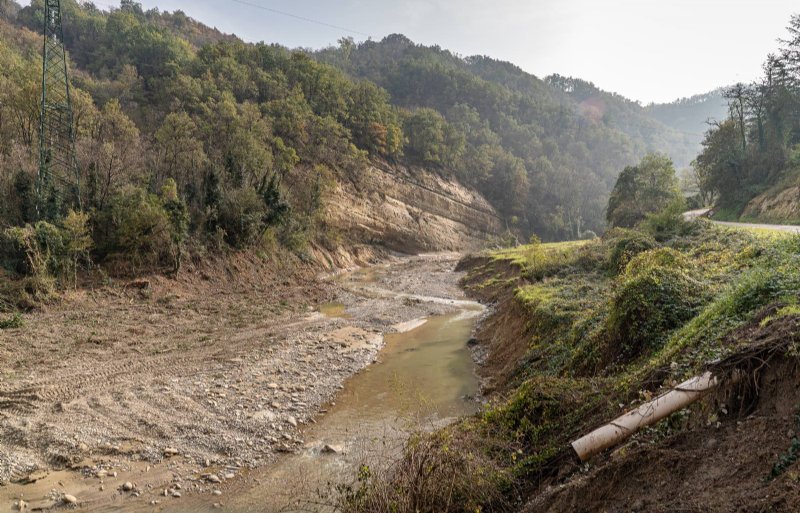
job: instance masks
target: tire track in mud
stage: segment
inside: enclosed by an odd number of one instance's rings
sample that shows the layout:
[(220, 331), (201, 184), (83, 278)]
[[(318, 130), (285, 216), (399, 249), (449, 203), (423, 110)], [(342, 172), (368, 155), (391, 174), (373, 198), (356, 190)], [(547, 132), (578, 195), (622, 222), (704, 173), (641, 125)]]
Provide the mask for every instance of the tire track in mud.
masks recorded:
[[(79, 310), (81, 325), (73, 325), (74, 316), (47, 313), (29, 323), (24, 355), (11, 361), (8, 380), (0, 374), (0, 481), (18, 480), (37, 468), (61, 468), (87, 458), (137, 459), (156, 463), (163, 458), (165, 447), (175, 448), (195, 462), (209, 461), (253, 467), (273, 461), (277, 452), (297, 450), (304, 443), (298, 429), (318, 415), (321, 406), (332, 399), (342, 381), (371, 362), (377, 349), (365, 341), (403, 320), (423, 317), (446, 307), (435, 303), (420, 304), (402, 299), (414, 289), (432, 296), (447, 296), (438, 286), (454, 287), (455, 278), (440, 269), (453, 269), (450, 258), (440, 263), (432, 259), (400, 260), (393, 276), (422, 276), (437, 271), (436, 280), (418, 278), (399, 287), (396, 293), (380, 299), (338, 282), (335, 288), (354, 315), (352, 319), (329, 318), (304, 306), (286, 310), (276, 307), (277, 301), (266, 302), (260, 292), (232, 297), (210, 295), (193, 301), (202, 301), (200, 317), (180, 307), (143, 320), (140, 312), (159, 300), (155, 297), (97, 318)], [(95, 332), (103, 344), (85, 342)]]
[[(134, 360), (97, 362), (87, 365), (86, 371), (60, 374), (56, 371), (56, 375), (50, 378), (29, 382), (14, 389), (7, 384), (0, 384), (0, 414), (29, 415), (44, 404), (66, 402), (81, 396), (88, 389), (108, 388), (137, 376), (144, 376), (149, 383), (167, 377), (174, 378), (219, 371), (230, 367), (234, 359), (258, 356), (259, 349), (274, 344), (273, 338), (277, 332), (273, 327), (257, 327), (238, 332), (227, 339), (224, 348), (215, 344), (194, 348), (192, 354), (172, 352), (163, 355), (140, 357)], [(290, 318), (278, 324), (284, 328), (310, 327), (322, 320), (317, 316), (305, 316), (300, 318)], [(254, 339), (260, 339), (259, 347), (250, 347)]]

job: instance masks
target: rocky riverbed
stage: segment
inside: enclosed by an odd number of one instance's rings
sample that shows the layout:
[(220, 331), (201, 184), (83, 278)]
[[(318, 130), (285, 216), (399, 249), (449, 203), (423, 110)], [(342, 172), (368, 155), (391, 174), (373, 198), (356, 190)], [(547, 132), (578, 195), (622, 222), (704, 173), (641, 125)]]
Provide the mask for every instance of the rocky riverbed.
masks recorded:
[(46, 508), (59, 504), (84, 504), (99, 509), (133, 497), (149, 505), (195, 493), (209, 493), (210, 500), (222, 493), (223, 484), (270, 463), (281, 453), (299, 451), (305, 444), (303, 429), (324, 414), (345, 379), (373, 362), (386, 334), (412, 328), (418, 318), (454, 311), (459, 303), (458, 275), (453, 270), (458, 254), (438, 254), (393, 259), (378, 272), (369, 268), (338, 278), (313, 279), (300, 283), (232, 287), (186, 286), (178, 289), (169, 281), (150, 283), (145, 289), (77, 294), (57, 307), (27, 317), (24, 328), (0, 333), (0, 355), (5, 359), (0, 394), (0, 483), (0, 503)]

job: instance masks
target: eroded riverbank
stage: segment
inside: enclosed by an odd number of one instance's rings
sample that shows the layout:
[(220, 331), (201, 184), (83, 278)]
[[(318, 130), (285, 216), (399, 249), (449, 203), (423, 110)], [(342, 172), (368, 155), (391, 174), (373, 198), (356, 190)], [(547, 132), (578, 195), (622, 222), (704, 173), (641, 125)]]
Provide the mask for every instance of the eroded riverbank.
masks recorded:
[[(363, 407), (364, 391), (348, 398), (347, 387), (335, 406), (329, 404), (345, 379), (370, 363), (383, 343), (383, 334), (413, 328), (417, 319), (463, 311), (467, 306), (456, 283), (461, 274), (452, 272), (458, 255), (442, 254), (400, 259), (321, 286), (331, 293), (319, 297), (340, 303), (341, 316), (296, 310), (259, 318), (258, 294), (237, 296), (236, 306), (250, 315), (218, 320), (217, 329), (200, 337), (200, 343), (180, 342), (190, 340), (204, 318), (201, 310), (215, 302), (218, 312), (226, 306), (225, 297), (197, 301), (196, 309), (173, 311), (174, 320), (164, 312), (163, 325), (189, 328), (166, 339), (133, 332), (127, 345), (140, 348), (134, 355), (93, 362), (92, 354), (70, 355), (80, 368), (66, 368), (55, 362), (41, 361), (50, 368), (49, 380), (4, 380), (0, 392), (7, 398), (32, 395), (33, 410), (3, 408), (1, 454), (11, 478), (37, 480), (34, 484), (11, 484), (0, 488), (0, 502), (10, 506), (23, 494), (30, 507), (51, 507), (70, 494), (87, 510), (160, 508), (201, 510), (218, 504), (232, 511), (264, 511), (267, 496), (278, 507), (280, 492), (300, 490), (303, 483), (264, 471), (281, 453), (298, 454), (284, 459), (301, 462), (310, 455), (317, 459), (326, 444), (342, 452), (319, 461), (347, 470), (366, 445), (351, 437), (334, 435), (336, 429), (357, 423), (351, 409)], [(437, 338), (425, 330), (465, 331), (467, 339), (472, 320), (463, 314), (440, 318), (409, 332), (424, 341)], [(54, 446), (66, 452), (72, 472), (47, 472), (47, 454)], [(402, 400), (388, 401), (375, 394), (376, 403), (394, 422), (410, 413), (395, 408)], [(390, 366), (381, 364), (352, 379), (365, 381), (351, 390), (375, 389), (368, 380)], [(443, 387), (459, 397), (446, 399), (467, 409), (452, 412), (455, 416), (472, 407), (459, 388)], [(330, 431), (320, 431), (314, 420), (331, 418)], [(366, 428), (364, 440), (376, 439), (375, 426)], [(450, 414), (426, 417), (433, 424)], [(402, 365), (402, 352), (388, 360)], [(150, 354), (154, 345), (165, 347), (166, 351)], [(98, 380), (84, 380), (94, 372), (102, 375)], [(51, 396), (51, 386), (67, 397)], [(403, 429), (401, 422), (381, 429)], [(417, 396), (419, 406), (428, 404), (423, 396)], [(131, 309), (153, 307), (150, 301)], [(410, 385), (422, 383), (412, 374)], [(423, 344), (414, 351), (432, 350)]]

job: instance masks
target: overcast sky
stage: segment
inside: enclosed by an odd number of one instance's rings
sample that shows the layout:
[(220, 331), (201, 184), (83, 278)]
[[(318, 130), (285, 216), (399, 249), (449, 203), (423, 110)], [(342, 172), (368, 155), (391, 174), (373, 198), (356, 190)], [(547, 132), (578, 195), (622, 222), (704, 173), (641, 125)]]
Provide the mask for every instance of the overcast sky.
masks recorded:
[[(351, 29), (378, 39), (392, 33), (403, 33), (418, 43), (435, 44), (463, 55), (482, 54), (512, 62), (540, 77), (553, 73), (579, 77), (643, 103), (671, 100), (757, 77), (766, 55), (777, 48), (776, 39), (783, 36), (790, 14), (800, 11), (800, 4), (791, 0), (419, 0), (245, 0), (252, 3)], [(144, 8), (180, 9), (201, 21), (249, 41), (275, 42), (291, 47), (321, 47), (334, 44), (339, 37), (349, 35), (361, 41), (365, 36), (284, 16), (228, 0), (141, 0)]]

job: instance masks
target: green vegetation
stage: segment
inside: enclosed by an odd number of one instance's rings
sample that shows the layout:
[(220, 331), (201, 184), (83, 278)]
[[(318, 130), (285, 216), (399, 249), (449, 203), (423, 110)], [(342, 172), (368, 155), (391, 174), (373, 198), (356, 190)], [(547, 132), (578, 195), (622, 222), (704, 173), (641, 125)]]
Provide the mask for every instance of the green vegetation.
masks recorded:
[(79, 249), (61, 232), (72, 229), (67, 221), (53, 218), (40, 221), (35, 208), (40, 57), (41, 0), (23, 8), (5, 0), (0, 27), (0, 224), (3, 235), (1, 259), (9, 278), (37, 281), (20, 302), (11, 285), (3, 283), (3, 303), (24, 303), (47, 296), (54, 286), (63, 286), (68, 273), (75, 280), (77, 266), (91, 259), (113, 273), (178, 270), (185, 242), (218, 246), (219, 242), (238, 248), (279, 242), (292, 251), (303, 251), (309, 241), (328, 236), (322, 213), (333, 179), (356, 180), (369, 158), (392, 158), (402, 151), (400, 112), (388, 103), (386, 93), (373, 85), (352, 79), (299, 53), (276, 46), (246, 44), (190, 20), (181, 13), (144, 12), (138, 3), (126, 1), (108, 13), (73, 1), (62, 2), (66, 28), (65, 43), (70, 53), (79, 167), (82, 173), (83, 217), (87, 237)]
[[(785, 454), (781, 455), (778, 462), (775, 463), (768, 478), (768, 481), (774, 479), (782, 474), (790, 466), (800, 458), (800, 438), (794, 436), (791, 441), (791, 444)], [(795, 418), (796, 425), (800, 428), (800, 413)]]
[[(603, 231), (605, 202), (617, 171), (655, 148), (666, 148), (674, 157), (685, 161), (692, 144), (681, 134), (651, 119), (641, 107), (578, 79), (555, 76), (540, 80), (509, 64), (481, 57), (461, 58), (439, 48), (419, 46), (399, 35), (359, 44), (344, 39), (338, 47), (309, 53), (266, 44), (248, 44), (191, 20), (179, 11), (144, 10), (136, 1), (122, 0), (119, 7), (104, 11), (89, 3), (62, 1), (73, 98), (82, 197), (89, 237), (81, 258), (65, 257), (73, 266), (92, 260), (113, 273), (178, 270), (184, 245), (243, 248), (255, 246), (263, 255), (279, 246), (301, 253), (314, 241), (332, 246), (339, 238), (325, 222), (325, 206), (336, 183), (352, 183), (356, 190), (369, 163), (426, 167), (475, 187), (494, 205), (516, 237), (538, 232), (544, 239), (589, 238)], [(35, 191), (40, 90), (40, 35), (44, 2), (36, 0), (23, 7), (11, 0), (1, 0), (0, 5), (0, 223), (0, 230), (39, 231)], [(3, 265), (11, 278), (31, 277), (35, 269), (4, 249)], [(60, 284), (64, 280), (51, 268), (52, 281), (39, 274), (38, 281)], [(50, 226), (61, 224), (54, 216), (45, 216)], [(45, 245), (52, 259), (60, 251)]]
[[(620, 413), (621, 405), (634, 405), (658, 392), (659, 387), (700, 373), (713, 363), (744, 350), (759, 341), (730, 335), (746, 325), (763, 326), (781, 317), (798, 315), (800, 286), (800, 238), (783, 233), (736, 230), (698, 220), (666, 235), (646, 219), (634, 229), (615, 229), (592, 241), (532, 245), (493, 252), (466, 278), (471, 287), (484, 294), (486, 287), (514, 292), (496, 307), (500, 310), (522, 305), (526, 322), (522, 332), (517, 328), (501, 335), (508, 344), (520, 344), (524, 354), (517, 362), (510, 384), (481, 414), (445, 430), (451, 438), (464, 441), (459, 453), (474, 454), (488, 475), (502, 476), (502, 499), (498, 499), (495, 490), (470, 501), (450, 504), (448, 511), (514, 511), (510, 503), (522, 488), (532, 489), (560, 470), (571, 457), (569, 442)], [(377, 500), (369, 479), (361, 493), (377, 511), (407, 511), (398, 502)], [(432, 446), (428, 459), (431, 466), (454, 464), (452, 453)], [(661, 437), (685, 424), (674, 422), (640, 436)], [(395, 468), (405, 478), (404, 490), (413, 489), (414, 477)], [(395, 475), (381, 476), (383, 488), (392, 488)], [(784, 467), (797, 457), (792, 448), (782, 460)], [(368, 511), (352, 502), (347, 511)], [(516, 279), (509, 278), (509, 266), (516, 270)], [(769, 318), (762, 315), (767, 308), (774, 313)], [(438, 477), (449, 483), (448, 473)], [(653, 234), (663, 236), (658, 243)], [(424, 508), (414, 511), (438, 511)]]
[(746, 205), (754, 196), (784, 181), (786, 177), (795, 174), (800, 164), (800, 94), (798, 90), (800, 77), (800, 14), (791, 18), (787, 36), (778, 52), (769, 56), (764, 66), (764, 77), (750, 85), (738, 84), (724, 92), (729, 104), (729, 117), (714, 123), (703, 141), (703, 150), (694, 163), (696, 181), (701, 191), (711, 192), (718, 197), (718, 205), (728, 218), (739, 216)]
[(696, 137), (698, 149), (704, 133), (708, 127), (708, 120), (717, 121), (725, 119), (728, 114), (728, 109), (724, 87), (706, 93), (680, 99), (670, 103), (648, 105), (646, 109), (649, 114), (666, 125)]
[(399, 108), (407, 141), (403, 158), (409, 163), (433, 167), (479, 189), (513, 226), (526, 236), (534, 232), (546, 240), (585, 238), (587, 231), (602, 233), (607, 196), (619, 169), (640, 159), (646, 152), (661, 149), (685, 166), (697, 152), (695, 140), (652, 119), (642, 107), (617, 95), (602, 91), (587, 81), (554, 75), (541, 80), (510, 64), (480, 56), (463, 58), (441, 49), (416, 44), (397, 33), (378, 41), (356, 43), (349, 39), (340, 40), (340, 45), (314, 53), (315, 59), (333, 65), (351, 75), (375, 82), (389, 93), (390, 101)]
[(15, 312), (11, 317), (4, 319), (0, 320), (0, 330), (15, 329), (22, 327), (24, 323), (21, 315)]
[(650, 214), (659, 212), (672, 203), (676, 203), (680, 205), (681, 197), (672, 161), (666, 155), (650, 154), (643, 158), (639, 165), (626, 167), (618, 177), (609, 199), (607, 211), (607, 221), (611, 227), (632, 227), (646, 218)]
[(92, 244), (88, 224), (89, 218), (86, 214), (70, 212), (57, 226), (42, 220), (33, 225), (6, 228), (0, 234), (0, 269), (23, 276), (21, 280), (3, 280), (0, 284), (0, 307), (7, 309), (17, 306), (25, 308), (52, 297), (57, 285), (63, 287), (75, 285), (78, 266), (87, 260)]

